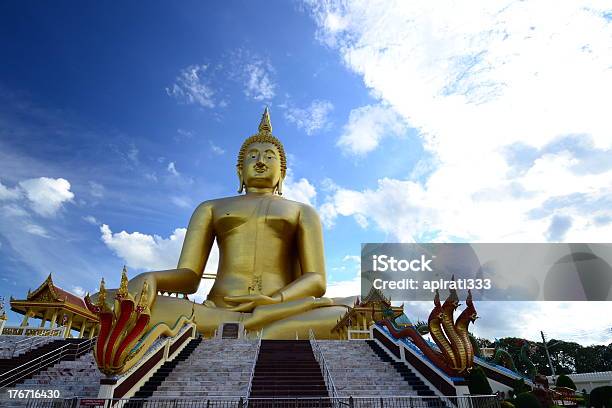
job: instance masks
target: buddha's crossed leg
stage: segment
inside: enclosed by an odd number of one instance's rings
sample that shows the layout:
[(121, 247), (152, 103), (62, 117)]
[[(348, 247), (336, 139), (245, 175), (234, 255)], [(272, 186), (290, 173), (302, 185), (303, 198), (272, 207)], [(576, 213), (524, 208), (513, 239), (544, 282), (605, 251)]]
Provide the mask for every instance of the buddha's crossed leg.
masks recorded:
[(294, 339), (296, 335), (300, 338), (307, 338), (309, 329), (313, 330), (318, 338), (326, 338), (330, 336), (330, 331), (339, 319), (346, 311), (348, 306), (353, 304), (354, 298), (335, 299), (307, 297), (302, 299), (276, 304), (259, 306), (251, 313), (234, 312), (228, 309), (207, 306), (193, 303), (185, 299), (162, 296), (157, 296), (151, 315), (150, 327), (158, 323), (164, 323), (170, 326), (174, 325), (180, 315), (191, 316), (192, 306), (195, 313), (195, 319), (198, 331), (208, 336), (212, 335), (221, 323), (228, 322), (241, 322), (248, 331), (257, 331), (263, 329), (263, 337), (273, 339)]

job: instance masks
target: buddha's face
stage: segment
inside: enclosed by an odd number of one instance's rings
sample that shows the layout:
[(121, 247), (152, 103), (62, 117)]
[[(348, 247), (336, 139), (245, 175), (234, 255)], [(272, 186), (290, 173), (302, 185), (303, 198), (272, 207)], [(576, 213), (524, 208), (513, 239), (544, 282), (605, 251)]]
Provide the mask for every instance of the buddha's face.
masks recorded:
[(244, 184), (248, 187), (263, 188), (273, 188), (277, 186), (282, 177), (280, 154), (277, 148), (274, 144), (270, 143), (255, 142), (248, 146), (246, 150), (241, 171)]

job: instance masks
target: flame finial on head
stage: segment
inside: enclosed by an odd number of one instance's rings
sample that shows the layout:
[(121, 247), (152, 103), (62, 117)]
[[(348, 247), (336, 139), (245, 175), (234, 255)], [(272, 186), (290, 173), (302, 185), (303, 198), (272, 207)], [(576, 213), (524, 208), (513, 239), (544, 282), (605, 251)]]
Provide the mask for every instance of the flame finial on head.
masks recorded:
[(269, 110), (267, 106), (266, 106), (261, 119), (258, 129), (259, 133), (271, 133), (272, 131), (272, 127), (270, 119)]

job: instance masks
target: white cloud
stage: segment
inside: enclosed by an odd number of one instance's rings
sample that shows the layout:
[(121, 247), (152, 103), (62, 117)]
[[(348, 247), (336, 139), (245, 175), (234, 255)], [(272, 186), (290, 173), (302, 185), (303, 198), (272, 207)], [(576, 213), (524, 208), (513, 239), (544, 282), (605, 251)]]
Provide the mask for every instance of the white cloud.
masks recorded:
[(4, 215), (10, 216), (13, 217), (27, 217), (28, 215), (27, 211), (22, 208), (21, 206), (14, 204), (7, 204), (2, 207)]
[(221, 155), (225, 153), (225, 150), (219, 146), (215, 144), (212, 140), (209, 140), (210, 147), (212, 152), (217, 155)]
[(72, 289), (72, 293), (80, 297), (84, 297), (85, 295), (85, 291), (82, 287), (78, 286), (73, 286)]
[(229, 70), (224, 70), (227, 72), (228, 78), (241, 84), (244, 93), (247, 97), (257, 101), (264, 101), (269, 102), (274, 98), (277, 85), (274, 80), (275, 70), (271, 63), (268, 59), (246, 49), (241, 48), (233, 51), (227, 55)]
[[(178, 228), (167, 238), (135, 232), (130, 233), (123, 231), (113, 234), (108, 225), (104, 224), (100, 228), (103, 242), (131, 268), (150, 270), (163, 270), (176, 268), (186, 232), (186, 228)], [(216, 274), (219, 260), (218, 248), (215, 242), (211, 250), (204, 272), (208, 274)], [(203, 280), (198, 290), (192, 297), (200, 303), (204, 300), (214, 281), (210, 280)]]
[(184, 208), (193, 208), (191, 201), (188, 197), (180, 196), (174, 196), (170, 198), (172, 202), (179, 207)]
[(31, 208), (37, 213), (42, 216), (49, 217), (54, 215), (60, 210), (64, 203), (73, 201), (74, 195), (70, 190), (71, 186), (69, 182), (62, 178), (54, 179), (45, 177), (41, 177), (36, 179), (30, 179), (20, 182), (19, 185), (24, 192), (30, 203)]
[(99, 183), (92, 181), (89, 182), (90, 190), (90, 194), (94, 197), (98, 198), (102, 198), (103, 197), (105, 193), (105, 189), (103, 185)]
[(179, 176), (180, 174), (176, 169), (175, 164), (174, 162), (170, 162), (167, 167), (167, 171), (174, 176)]
[(0, 201), (9, 200), (15, 200), (20, 198), (20, 190), (17, 188), (9, 189), (9, 188), (5, 186), (0, 182)]
[[(328, 226), (339, 216), (353, 216), (363, 227), (369, 221), (396, 240), (446, 240), (457, 239), (491, 241), (546, 241), (555, 211), (543, 217), (533, 217), (529, 214), (553, 198), (578, 193), (590, 198), (610, 199), (609, 187), (612, 183), (610, 167), (594, 171), (575, 171), (581, 161), (579, 149), (570, 147), (550, 153), (543, 151), (561, 138), (573, 135), (610, 157), (612, 126), (606, 111), (612, 99), (612, 27), (598, 3), (584, 2), (559, 3), (552, 1), (530, 2), (484, 1), (458, 5), (452, 1), (434, 4), (414, 2), (329, 1), (309, 3), (319, 27), (318, 36), (328, 45), (337, 49), (348, 68), (362, 76), (365, 84), (380, 101), (375, 109), (388, 109), (398, 116), (387, 121), (391, 126), (406, 123), (419, 132), (424, 146), (432, 158), (429, 164), (418, 165), (430, 169), (427, 176), (414, 173), (423, 181), (380, 179), (377, 188), (356, 190), (336, 188), (321, 207), (322, 217)], [(346, 151), (362, 155), (378, 147), (382, 136), (402, 132), (371, 133), (380, 126), (363, 123), (366, 111), (354, 110), (338, 143)], [(572, 217), (563, 238), (569, 241), (607, 241), (606, 226), (592, 221), (593, 211), (585, 211), (577, 204), (563, 209), (562, 216)], [(522, 144), (540, 153), (531, 163), (523, 163), (525, 156), (508, 158), (507, 148)], [(604, 205), (595, 211), (602, 220), (611, 214)]]
[[(610, 344), (610, 327), (612, 320), (601, 319), (601, 302), (509, 302), (504, 308), (500, 308), (499, 302), (477, 302), (476, 307), (481, 317), (474, 326), (474, 335), (491, 339), (510, 336), (525, 338), (534, 341), (541, 341), (540, 331), (544, 331), (549, 340), (554, 338), (568, 341), (574, 341), (583, 345), (602, 344)], [(504, 327), (499, 325), (499, 319), (510, 320), (517, 315), (521, 317), (518, 321), (510, 322)]]
[(333, 281), (328, 283), (326, 292), (324, 296), (330, 298), (355, 296), (359, 296), (361, 292), (361, 278), (357, 276), (351, 279), (340, 281)]
[(89, 223), (89, 224), (96, 225), (96, 226), (101, 224), (100, 223), (94, 216), (89, 215), (83, 217), (83, 220)]
[[(219, 260), (219, 250), (217, 245), (216, 240), (211, 249), (207, 263), (205, 267), (204, 273), (209, 274), (216, 274), (218, 266)], [(203, 279), (197, 291), (193, 296), (196, 302), (201, 303), (205, 300), (207, 295), (214, 284), (214, 280), (210, 279)]]
[(31, 224), (27, 224), (23, 227), (26, 232), (30, 234), (46, 238), (49, 238), (48, 231), (47, 233), (46, 229), (39, 225), (33, 224), (29, 223)]
[(135, 165), (139, 165), (139, 151), (135, 144), (132, 143), (129, 149), (126, 154), (126, 157), (128, 161)]
[(325, 296), (333, 298), (336, 297), (340, 297), (359, 296), (361, 292), (361, 285), (360, 256), (354, 255), (344, 255), (341, 266), (333, 269), (343, 271), (353, 271), (354, 275), (348, 279), (340, 280), (335, 280), (332, 274), (328, 275), (328, 279), (329, 279)]
[(345, 152), (357, 155), (363, 155), (377, 148), (381, 140), (386, 137), (393, 136), (403, 136), (407, 131), (407, 126), (403, 118), (399, 115), (390, 107), (379, 105), (369, 105), (354, 109), (350, 113), (349, 118), (337, 143), (338, 146)]
[(361, 264), (360, 263), (361, 261), (361, 257), (357, 255), (345, 255), (342, 260), (345, 262), (348, 261), (350, 261)]
[(208, 279), (203, 279), (200, 284), (195, 294), (189, 295), (189, 298), (199, 304), (203, 303), (205, 301), (208, 294), (214, 283), (214, 280)]
[(206, 108), (213, 108), (217, 105), (214, 99), (215, 93), (206, 75), (209, 70), (209, 66), (204, 64), (202, 65), (191, 65), (185, 68), (180, 72), (172, 86), (165, 89), (168, 95), (174, 97), (180, 101), (187, 104), (196, 104)]
[(289, 107), (285, 110), (284, 115), (287, 121), (296, 125), (299, 129), (303, 129), (307, 135), (312, 135), (317, 131), (329, 127), (330, 123), (329, 115), (334, 107), (330, 101), (322, 100), (314, 100), (309, 106), (305, 108)]
[(283, 183), (283, 196), (284, 198), (300, 202), (312, 206), (316, 206), (316, 189), (306, 178), (301, 178), (296, 181), (293, 177), (292, 172), (288, 169), (287, 175)]
[(272, 79), (274, 73), (274, 69), (270, 63), (259, 58), (256, 58), (244, 66), (244, 83), (245, 87), (244, 92), (246, 96), (258, 101), (270, 101), (275, 95), (275, 91), (276, 85)]
[(149, 235), (138, 232), (127, 233), (125, 230), (118, 233), (113, 233), (107, 224), (103, 224), (100, 228), (102, 235), (102, 240), (116, 255), (124, 260), (127, 265), (133, 268), (151, 270), (159, 270), (175, 268), (177, 264), (179, 255), (186, 232), (186, 228), (177, 228), (167, 239), (157, 235)]

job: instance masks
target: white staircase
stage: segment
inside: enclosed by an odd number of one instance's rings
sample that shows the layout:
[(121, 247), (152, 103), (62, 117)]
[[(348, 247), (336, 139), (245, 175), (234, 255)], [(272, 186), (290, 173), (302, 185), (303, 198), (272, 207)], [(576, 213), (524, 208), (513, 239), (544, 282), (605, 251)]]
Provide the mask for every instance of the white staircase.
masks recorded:
[(9, 335), (0, 335), (0, 359), (8, 359), (15, 358), (31, 349), (36, 348), (58, 339), (58, 337), (46, 336), (31, 336)]
[[(97, 367), (92, 353), (88, 353), (72, 361), (62, 361), (54, 366), (47, 369), (26, 380), (22, 383), (10, 388), (12, 390), (43, 390), (48, 392), (50, 390), (59, 390), (60, 394), (60, 398), (69, 398), (77, 396), (83, 397), (96, 398), (100, 386), (99, 382), (103, 375)], [(0, 393), (0, 407), (25, 407), (28, 400), (9, 399), (8, 390), (3, 388)]]
[(251, 340), (221, 339), (203, 340), (198, 347), (193, 351), (188, 359), (180, 363), (176, 367), (161, 384), (150, 398), (163, 397), (194, 398), (210, 396), (244, 396), (248, 389), (249, 381), (257, 346), (257, 341)]
[(355, 397), (416, 396), (417, 394), (412, 388), (391, 365), (381, 360), (365, 341), (316, 340), (322, 352), (334, 383), (339, 395), (343, 397), (351, 396)]

